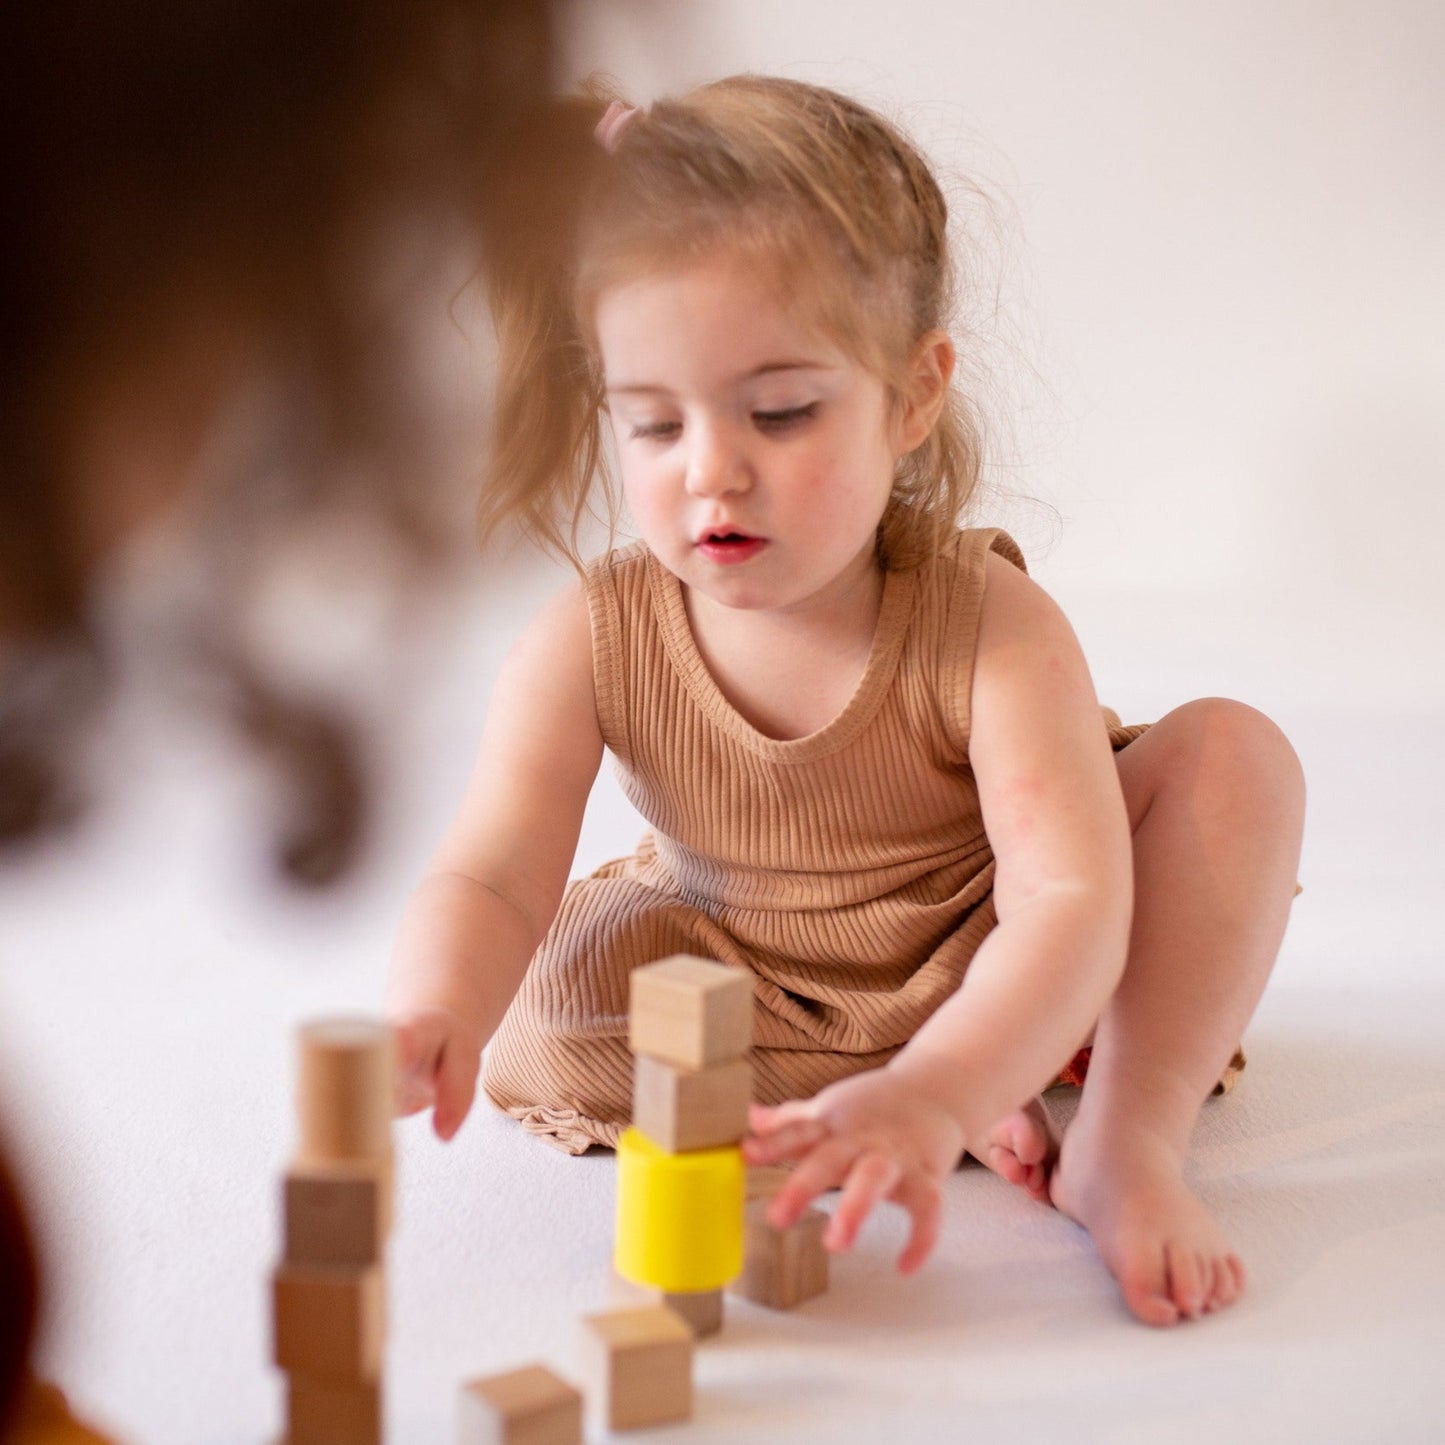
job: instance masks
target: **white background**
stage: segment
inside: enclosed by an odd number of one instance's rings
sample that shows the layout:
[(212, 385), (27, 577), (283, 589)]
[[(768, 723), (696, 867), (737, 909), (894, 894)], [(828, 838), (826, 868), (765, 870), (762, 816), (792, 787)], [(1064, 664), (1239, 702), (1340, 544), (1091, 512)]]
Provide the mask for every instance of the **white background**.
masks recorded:
[[(773, 1439), (793, 1400), (839, 1398), (869, 1376), (859, 1333), (884, 1300), (899, 1348), (977, 1356), (998, 1318), (1014, 1326), (960, 1396), (932, 1354), (907, 1380), (937, 1403), (909, 1417), (915, 1438), (957, 1439), (979, 1411), (1015, 1438), (1161, 1439), (1358, 1439), (1362, 1421), (1424, 1441), (1430, 1409), (1411, 1398), (1439, 1346), (1440, 1236), (1441, 815), (1445, 815), (1445, 581), (1441, 568), (1445, 368), (1445, 11), (1433, 4), (1017, 4), (630, 3), (578, 0), (564, 71), (610, 70), (638, 100), (742, 68), (776, 71), (849, 89), (903, 121), (956, 186), (972, 177), (996, 197), (995, 227), (978, 263), (1002, 297), (986, 350), (1001, 402), (997, 509), (1079, 629), (1103, 697), (1133, 721), (1205, 693), (1240, 696), (1277, 717), (1302, 753), (1311, 788), (1304, 885), (1270, 997), (1250, 1094), (1206, 1129), (1205, 1155), (1260, 1261), (1258, 1293), (1233, 1322), (1172, 1347), (1109, 1316), (1109, 1287), (1066, 1229), (1016, 1216), (975, 1176), (957, 1181), (988, 1234), (954, 1224), (949, 1262), (981, 1313), (962, 1341), (947, 1333), (951, 1297), (937, 1281), (916, 1298), (885, 1284), (889, 1224), (857, 1265), (885, 1295), (854, 1289), (810, 1326), (752, 1327), (714, 1361), (714, 1438)], [(26, 1156), (53, 1262), (47, 1362), (83, 1401), (139, 1442), (256, 1441), (275, 1426), (278, 1388), (266, 1365), (264, 1274), (278, 1242), (274, 1183), (287, 1158), (290, 1025), (316, 1011), (376, 1007), (391, 935), (407, 894), (460, 792), (501, 652), (562, 571), (515, 554), (484, 559), (440, 607), (284, 611), (280, 626), (331, 663), (350, 658), (354, 688), (375, 719), (383, 827), (359, 877), (329, 901), (277, 895), (258, 844), (265, 782), (218, 734), (133, 680), (106, 735), (93, 818), (81, 834), (0, 871), (0, 1002), (7, 1127)], [(452, 1154), (407, 1127), (393, 1359), (399, 1440), (441, 1440), (450, 1381), (549, 1349), (605, 1264), (606, 1182), (596, 1160), (571, 1165), (479, 1117)], [(1168, 1432), (1166, 1401), (1133, 1417), (1089, 1386), (1144, 1349), (1194, 1401), (1198, 1433)], [(637, 826), (605, 777), (585, 829), (578, 870), (631, 847)], [(1253, 1377), (1255, 1434), (1219, 1398), (1246, 1355), (1293, 1386)], [(815, 1339), (818, 1357), (769, 1375), (770, 1351)], [(121, 577), (118, 608), (143, 615), (147, 580)], [(1392, 1056), (1390, 1010), (1410, 1021), (1408, 1053)], [(1060, 1386), (1035, 1416), (1034, 1387), (1048, 1373)], [(1367, 1355), (1378, 1384), (1347, 1375)], [(484, 367), (480, 342), (456, 384)]]
[(754, 68), (841, 87), (882, 108), (920, 139), (946, 181), (978, 180), (996, 197), (1003, 236), (988, 239), (982, 274), (1002, 286), (1004, 311), (991, 359), (1023, 409), (1001, 419), (1015, 431), (1003, 484), (1058, 509), (1061, 527), (1035, 569), (1094, 634), (1115, 627), (1115, 609), (1158, 608), (1173, 662), (1247, 651), (1296, 696), (1328, 704), (1440, 707), (1445, 701), (1440, 625), (1445, 616), (1445, 571), (1436, 562), (1445, 527), (1445, 272), (1444, 9), (1432, 3), (1032, 3), (1010, 6), (904, 0), (885, 6), (744, 0), (690, 6), (635, 4), (581, 5), (569, 71), (610, 70), (640, 102), (715, 75)]

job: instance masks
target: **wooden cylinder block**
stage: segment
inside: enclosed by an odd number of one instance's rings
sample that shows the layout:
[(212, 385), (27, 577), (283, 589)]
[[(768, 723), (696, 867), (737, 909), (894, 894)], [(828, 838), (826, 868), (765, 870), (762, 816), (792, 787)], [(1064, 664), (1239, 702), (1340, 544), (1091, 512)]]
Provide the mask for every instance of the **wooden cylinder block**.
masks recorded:
[(382, 1158), (390, 1154), (393, 1107), (394, 1046), (390, 1028), (380, 1021), (338, 1018), (313, 1021), (300, 1027), (297, 1102), (301, 1136), (299, 1155), (301, 1159), (341, 1161)]

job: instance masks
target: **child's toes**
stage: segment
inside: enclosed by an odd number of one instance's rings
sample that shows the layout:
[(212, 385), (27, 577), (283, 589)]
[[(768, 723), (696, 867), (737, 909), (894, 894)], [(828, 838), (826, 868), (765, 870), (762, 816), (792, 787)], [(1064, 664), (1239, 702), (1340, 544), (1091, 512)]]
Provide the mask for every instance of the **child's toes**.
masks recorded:
[(1212, 1281), (1212, 1271), (1196, 1250), (1186, 1245), (1172, 1245), (1168, 1247), (1169, 1263), (1169, 1275), (1172, 1299), (1181, 1314), (1189, 1318), (1196, 1318), (1202, 1313)]
[(1049, 1203), (1049, 1170), (1046, 1163), (1040, 1162), (1030, 1166), (1025, 1184), (1026, 1190), (1034, 1200), (1040, 1203)]
[(1230, 1254), (1217, 1261), (1215, 1273), (1214, 1308), (1225, 1308), (1235, 1303), (1242, 1293), (1244, 1285), (1244, 1272), (1242, 1263), (1237, 1256)]
[(1022, 1183), (1025, 1173), (1024, 1168), (1011, 1148), (995, 1143), (988, 1149), (987, 1167), (1009, 1183), (1015, 1185)]
[(1163, 1252), (1157, 1258), (1125, 1269), (1119, 1273), (1120, 1288), (1129, 1309), (1142, 1323), (1161, 1327), (1176, 1324), (1180, 1317), (1180, 1312), (1170, 1295)]

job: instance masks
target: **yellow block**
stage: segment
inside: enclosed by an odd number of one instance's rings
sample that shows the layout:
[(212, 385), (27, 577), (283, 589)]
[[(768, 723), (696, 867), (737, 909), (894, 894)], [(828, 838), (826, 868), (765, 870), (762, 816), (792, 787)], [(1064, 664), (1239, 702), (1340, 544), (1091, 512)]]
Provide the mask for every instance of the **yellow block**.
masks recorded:
[(617, 1219), (614, 1264), (619, 1274), (636, 1284), (678, 1293), (716, 1290), (740, 1275), (743, 1261), (745, 1172), (739, 1147), (729, 1146), (670, 1154), (633, 1128), (626, 1129), (618, 1141)]

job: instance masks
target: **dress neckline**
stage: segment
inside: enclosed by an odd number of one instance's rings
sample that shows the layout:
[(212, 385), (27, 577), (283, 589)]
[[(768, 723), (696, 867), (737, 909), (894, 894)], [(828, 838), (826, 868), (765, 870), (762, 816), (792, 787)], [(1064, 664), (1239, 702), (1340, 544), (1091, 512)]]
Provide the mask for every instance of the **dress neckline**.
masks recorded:
[(774, 739), (751, 724), (724, 695), (700, 653), (693, 635), (680, 582), (649, 550), (644, 548), (654, 612), (669, 659), (695, 703), (713, 723), (753, 753), (772, 761), (803, 762), (836, 751), (854, 740), (874, 717), (893, 679), (900, 658), (916, 587), (916, 573), (886, 571), (873, 638), (864, 670), (849, 700), (832, 720), (815, 731), (794, 739)]

